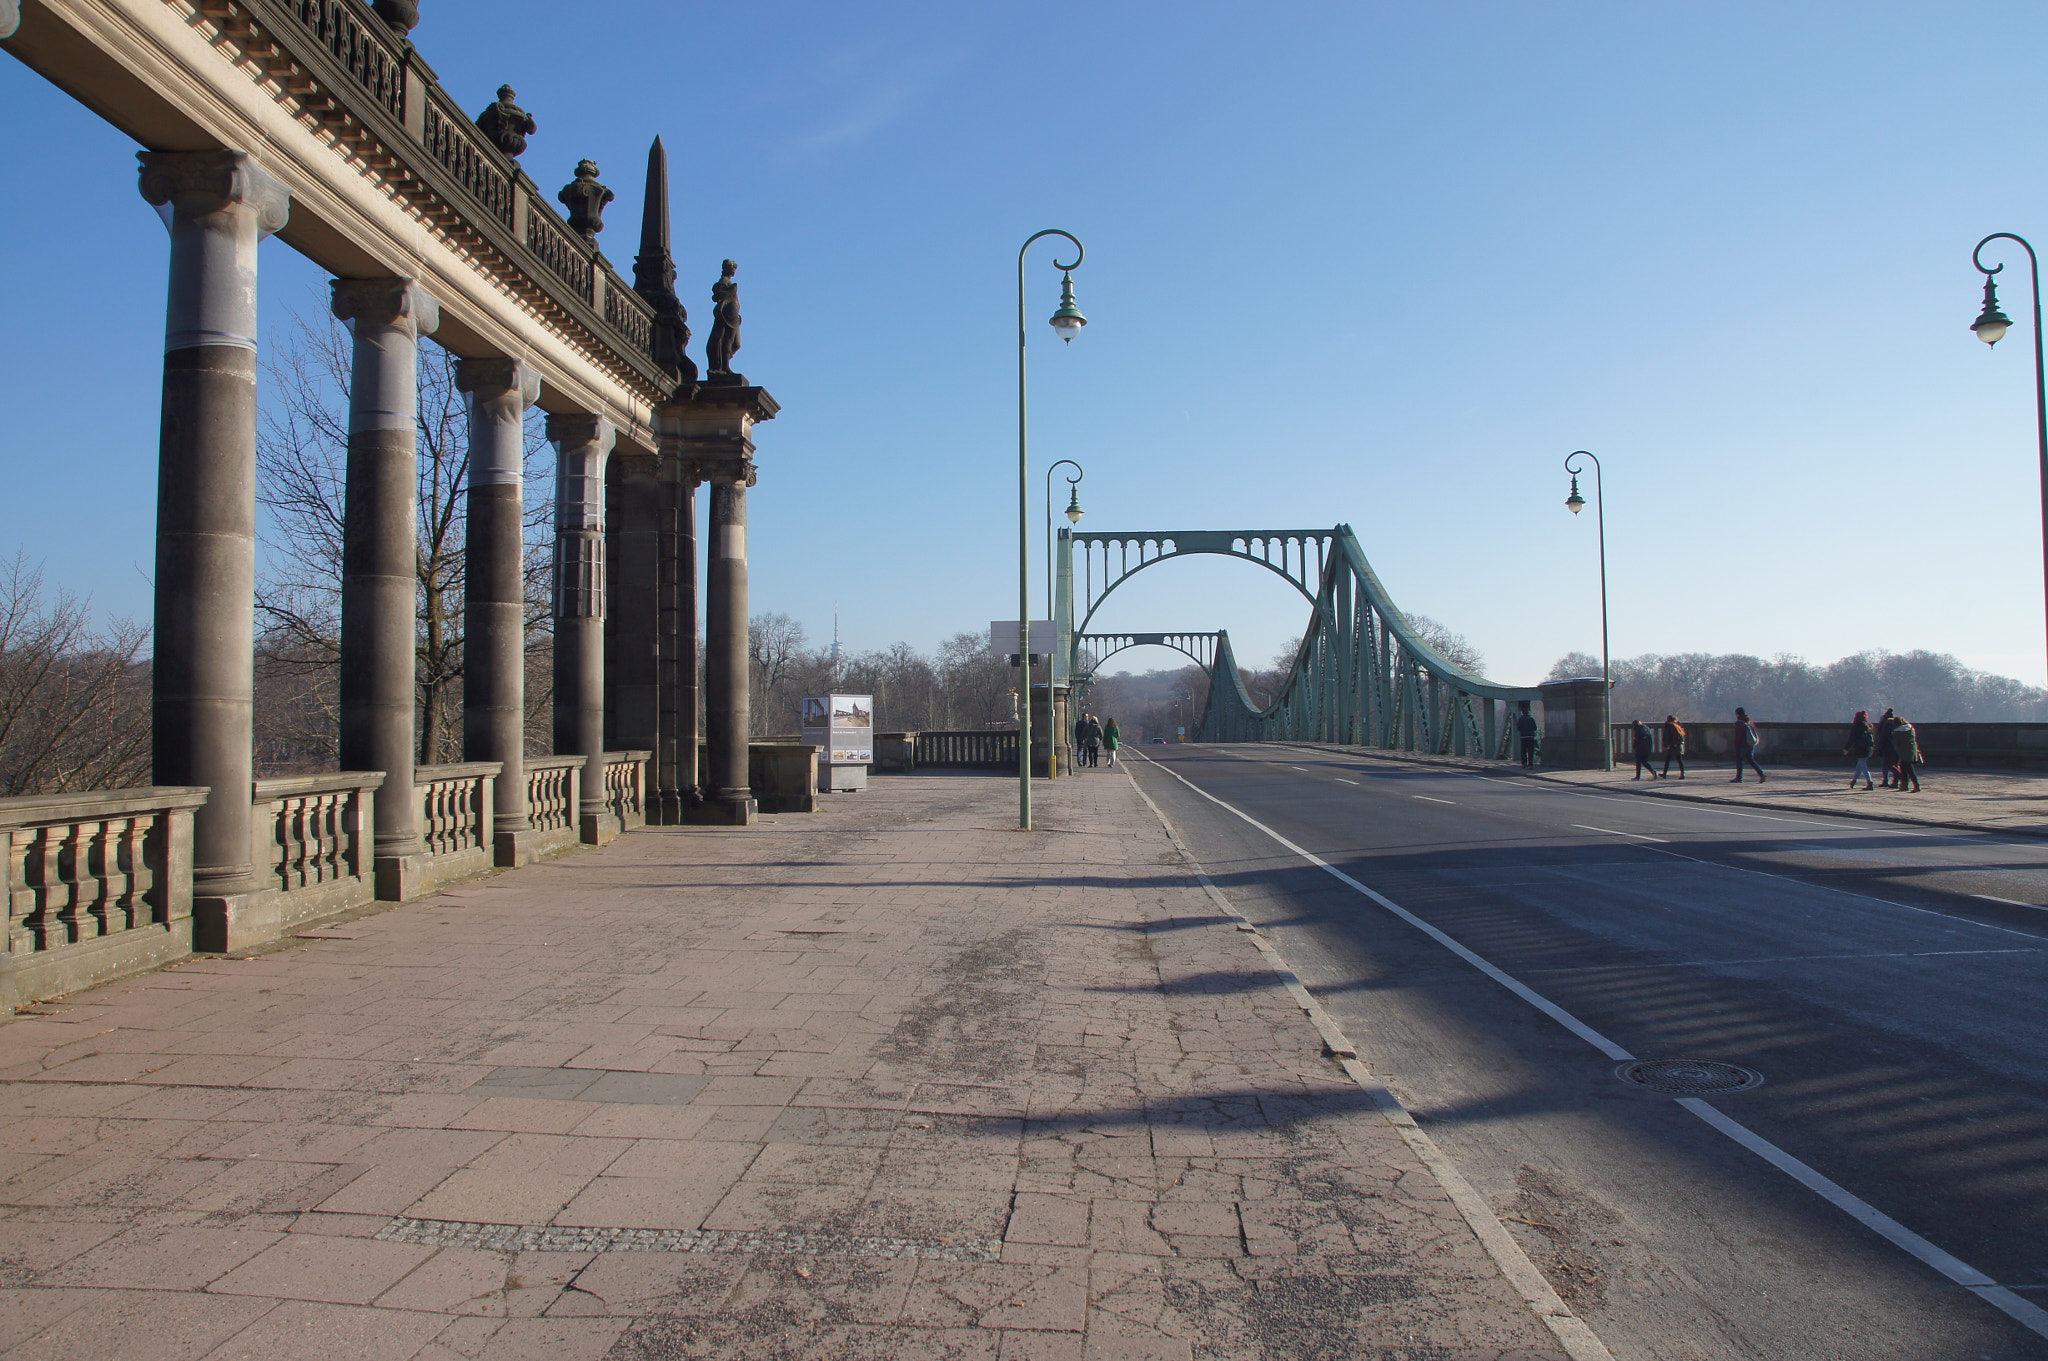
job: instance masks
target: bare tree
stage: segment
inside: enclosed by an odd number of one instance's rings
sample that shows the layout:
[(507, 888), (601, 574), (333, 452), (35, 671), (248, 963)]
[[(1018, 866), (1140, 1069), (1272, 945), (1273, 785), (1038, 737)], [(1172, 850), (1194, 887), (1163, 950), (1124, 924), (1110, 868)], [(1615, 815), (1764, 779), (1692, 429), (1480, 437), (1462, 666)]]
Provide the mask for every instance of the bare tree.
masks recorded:
[(1484, 656), (1466, 638), (1433, 618), (1417, 614), (1406, 616), (1410, 624), (1421, 638), (1455, 666), (1470, 675), (1483, 676)]
[(90, 623), (89, 602), (62, 592), (48, 598), (41, 569), (20, 556), (0, 565), (0, 794), (19, 795), (137, 786), (149, 783), (151, 752), (149, 665), (138, 660), (150, 632), (137, 622), (115, 619), (96, 630)]
[[(331, 766), (337, 757), (343, 519), (346, 499), (347, 406), (352, 346), (339, 321), (316, 326), (299, 317), (287, 341), (271, 348), (267, 369), (271, 389), (259, 432), (258, 464), (263, 556), (258, 596), (258, 682), (266, 694), (258, 713), (258, 762), (266, 771)], [(419, 361), (417, 576), (418, 757), (424, 764), (455, 760), (461, 752), (467, 404), (455, 384), (455, 356), (435, 346), (422, 346)], [(527, 423), (528, 742), (545, 744), (549, 644), (548, 569), (553, 509), (545, 447), (536, 414)]]

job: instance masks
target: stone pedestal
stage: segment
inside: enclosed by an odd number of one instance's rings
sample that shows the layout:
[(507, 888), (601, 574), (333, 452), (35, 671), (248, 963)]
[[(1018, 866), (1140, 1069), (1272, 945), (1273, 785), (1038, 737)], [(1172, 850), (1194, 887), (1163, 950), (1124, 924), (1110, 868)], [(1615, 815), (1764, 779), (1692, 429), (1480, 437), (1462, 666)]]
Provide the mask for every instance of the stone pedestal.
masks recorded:
[(490, 358), (460, 361), (456, 367), (457, 387), (469, 397), (469, 463), (466, 504), (463, 760), (500, 762), (493, 827), (494, 863), (503, 868), (530, 862), (538, 852), (528, 810), (525, 770), (524, 412), (539, 395), (539, 373), (519, 359)]
[(251, 828), (257, 383), (256, 288), (259, 242), (286, 224), (288, 191), (244, 152), (141, 153), (141, 193), (161, 212), (171, 236), (154, 573), (153, 784), (207, 787), (212, 793), (195, 815), (192, 876), (195, 901), (226, 905), (256, 888), (251, 859)]
[(690, 400), (668, 404), (661, 412), (681, 460), (711, 485), (706, 554), (705, 605), (705, 706), (708, 750), (701, 802), (685, 815), (691, 822), (747, 826), (758, 811), (749, 787), (748, 616), (746, 489), (754, 483), (752, 426), (775, 415), (780, 406), (760, 387), (706, 383)]
[(424, 854), (410, 792), (416, 761), (418, 549), (417, 338), (437, 328), (439, 305), (411, 278), (333, 281), (333, 311), (350, 324), (353, 336), (343, 554), (339, 759), (345, 770), (382, 770), (393, 796), (376, 801), (374, 838), (379, 899), (402, 901), (414, 876), (406, 865)]
[(555, 753), (585, 756), (584, 777), (580, 784), (578, 825), (583, 842), (596, 845), (617, 835), (621, 827), (604, 798), (604, 644), (605, 586), (603, 515), (606, 463), (616, 438), (614, 426), (597, 415), (549, 415), (546, 436), (557, 445), (557, 462), (553, 737)]
[(1599, 677), (1546, 682), (1539, 687), (1544, 708), (1541, 762), (1547, 768), (1576, 769), (1597, 769), (1605, 766), (1606, 752), (1604, 741), (1606, 717), (1605, 684)]

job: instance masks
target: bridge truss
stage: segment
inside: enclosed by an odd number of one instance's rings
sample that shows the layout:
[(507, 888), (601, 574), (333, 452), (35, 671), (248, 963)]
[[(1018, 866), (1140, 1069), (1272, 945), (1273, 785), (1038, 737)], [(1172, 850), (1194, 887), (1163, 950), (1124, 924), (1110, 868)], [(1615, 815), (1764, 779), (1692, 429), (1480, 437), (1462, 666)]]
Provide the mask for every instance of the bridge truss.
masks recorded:
[[(1421, 636), (1389, 597), (1348, 524), (1328, 530), (1200, 531), (1129, 533), (1060, 531), (1054, 606), (1056, 683), (1088, 683), (1079, 666), (1084, 649), (1100, 663), (1124, 648), (1152, 643), (1176, 648), (1200, 664), (1209, 678), (1208, 698), (1194, 730), (1197, 741), (1316, 741), (1453, 755), (1506, 755), (1515, 705), (1540, 698), (1537, 688), (1500, 685), (1460, 669)], [(1272, 571), (1293, 585), (1312, 607), (1292, 668), (1268, 705), (1252, 699), (1226, 633), (1089, 634), (1086, 627), (1112, 592), (1139, 572), (1169, 559), (1195, 555), (1235, 557)]]

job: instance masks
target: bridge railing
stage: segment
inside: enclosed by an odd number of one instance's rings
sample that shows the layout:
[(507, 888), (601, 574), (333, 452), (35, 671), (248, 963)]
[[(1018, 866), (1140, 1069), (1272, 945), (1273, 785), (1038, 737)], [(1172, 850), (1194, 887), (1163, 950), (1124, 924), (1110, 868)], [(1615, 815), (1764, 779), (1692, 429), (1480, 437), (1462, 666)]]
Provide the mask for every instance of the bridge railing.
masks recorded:
[(1018, 733), (1011, 731), (920, 731), (915, 736), (914, 765), (920, 768), (975, 768), (1015, 770), (1018, 764)]
[(0, 836), (6, 837), (8, 893), (5, 953), (0, 956), (0, 1005), (10, 1010), (19, 1003), (75, 990), (189, 954), (192, 946), (192, 817), (209, 793), (205, 788), (146, 787), (0, 799)]

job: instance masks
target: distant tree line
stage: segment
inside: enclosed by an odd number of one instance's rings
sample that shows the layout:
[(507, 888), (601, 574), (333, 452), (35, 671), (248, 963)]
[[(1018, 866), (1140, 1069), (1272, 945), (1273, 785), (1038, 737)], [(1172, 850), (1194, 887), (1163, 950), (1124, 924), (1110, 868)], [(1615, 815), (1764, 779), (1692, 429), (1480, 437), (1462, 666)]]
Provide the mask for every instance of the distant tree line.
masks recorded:
[[(901, 641), (887, 648), (834, 658), (832, 645), (812, 646), (802, 625), (784, 613), (759, 613), (750, 620), (750, 720), (755, 736), (795, 735), (801, 728), (801, 699), (835, 692), (873, 695), (877, 730), (976, 730), (1014, 726), (1020, 671), (992, 651), (986, 633), (957, 632), (928, 655)], [(1042, 666), (1034, 678), (1044, 680)]]
[[(1859, 708), (1877, 714), (1889, 706), (1917, 721), (2048, 722), (2048, 692), (2019, 681), (1970, 669), (1953, 656), (1925, 651), (1899, 652), (1866, 651), (1820, 666), (1787, 655), (1768, 660), (1744, 654), (1648, 654), (1612, 662), (1613, 713), (1617, 721), (1660, 719), (1674, 713), (1682, 720), (1724, 720), (1740, 705), (1757, 721), (1844, 722)], [(1575, 651), (1558, 660), (1546, 680), (1600, 676), (1600, 658)]]

